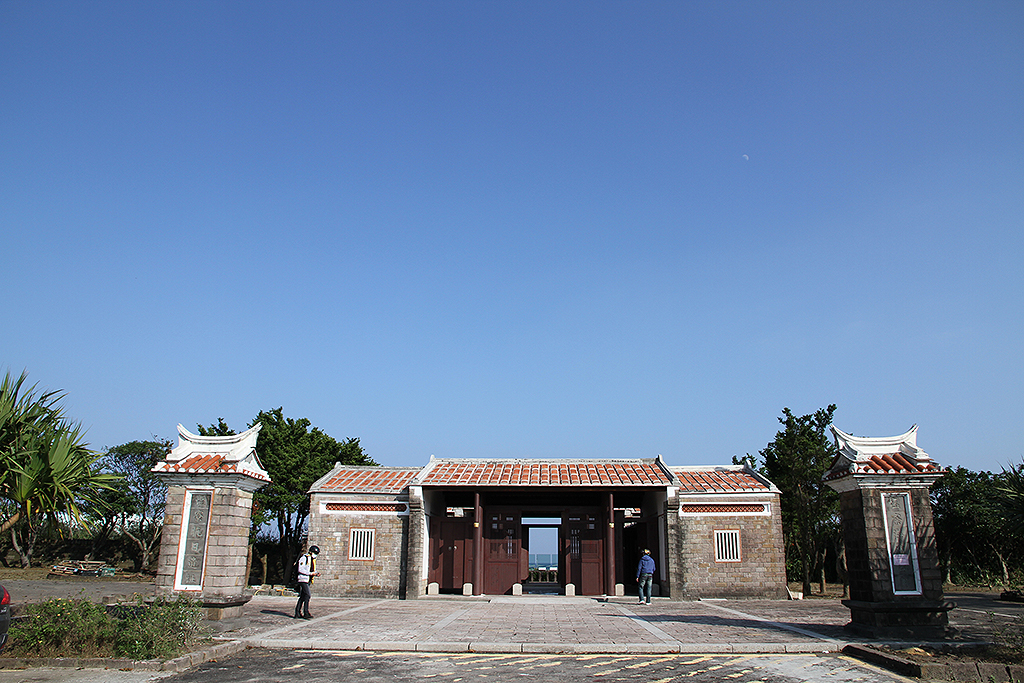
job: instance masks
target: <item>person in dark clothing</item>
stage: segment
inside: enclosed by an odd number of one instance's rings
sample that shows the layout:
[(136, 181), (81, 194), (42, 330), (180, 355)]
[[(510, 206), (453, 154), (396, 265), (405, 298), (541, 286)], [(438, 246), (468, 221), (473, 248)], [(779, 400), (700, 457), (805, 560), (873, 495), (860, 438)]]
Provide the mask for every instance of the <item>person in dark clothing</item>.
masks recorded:
[(650, 554), (650, 549), (644, 549), (643, 554), (638, 564), (637, 573), (637, 577), (639, 601), (638, 604), (651, 604), (652, 584), (652, 580), (655, 569), (655, 563)]
[(302, 555), (298, 562), (298, 574), (297, 578), (299, 597), (295, 609), (294, 618), (313, 619), (309, 611), (309, 604), (311, 596), (310, 587), (313, 581), (313, 577), (321, 575), (316, 569), (316, 559), (320, 551), (319, 546), (313, 545), (306, 554)]

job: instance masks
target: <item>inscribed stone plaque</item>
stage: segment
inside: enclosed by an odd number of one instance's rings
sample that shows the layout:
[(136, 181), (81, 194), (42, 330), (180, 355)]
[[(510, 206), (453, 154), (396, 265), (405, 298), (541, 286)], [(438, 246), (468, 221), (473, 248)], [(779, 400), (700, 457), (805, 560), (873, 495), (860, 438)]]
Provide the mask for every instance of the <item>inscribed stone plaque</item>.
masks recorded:
[(883, 494), (885, 508), (886, 530), (889, 544), (890, 564), (892, 570), (893, 590), (897, 593), (913, 593), (919, 590), (911, 513), (909, 506), (909, 497), (906, 493)]
[(208, 526), (212, 497), (210, 492), (194, 493), (191, 497), (191, 502), (186, 530), (185, 545), (182, 562), (181, 585), (202, 587), (202, 582)]

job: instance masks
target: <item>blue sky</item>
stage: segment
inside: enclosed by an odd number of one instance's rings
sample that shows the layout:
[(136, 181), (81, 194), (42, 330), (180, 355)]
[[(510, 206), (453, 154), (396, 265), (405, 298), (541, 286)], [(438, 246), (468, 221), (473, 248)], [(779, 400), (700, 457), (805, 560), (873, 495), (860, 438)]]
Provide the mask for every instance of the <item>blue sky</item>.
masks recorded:
[(672, 465), (719, 464), (763, 448), (775, 435), (783, 406), (802, 414), (836, 403), (835, 426), (858, 435), (895, 435), (919, 423), (919, 445), (942, 464), (993, 470), (1024, 459), (1024, 4), (1017, 2), (619, 2), (59, 2), (4, 0), (0, 7), (0, 238), (5, 285), (0, 367), (67, 393), (66, 405), (97, 449), (224, 419), (242, 429), (261, 408), (305, 418), (336, 438), (356, 437), (382, 465), (418, 465), (436, 457), (663, 457)]

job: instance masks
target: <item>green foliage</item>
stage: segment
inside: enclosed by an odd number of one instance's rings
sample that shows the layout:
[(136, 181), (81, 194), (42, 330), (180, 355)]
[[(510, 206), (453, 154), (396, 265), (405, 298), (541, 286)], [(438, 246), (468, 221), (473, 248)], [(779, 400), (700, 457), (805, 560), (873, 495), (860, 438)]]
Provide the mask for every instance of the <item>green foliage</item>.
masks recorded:
[(150, 604), (139, 603), (135, 606), (112, 612), (87, 600), (67, 599), (52, 599), (43, 603), (29, 605), (26, 609), (28, 618), (11, 624), (6, 654), (27, 657), (119, 657), (135, 659), (169, 658), (179, 655), (207, 638), (202, 622), (201, 605), (198, 601), (179, 598), (171, 601), (158, 600)]
[[(268, 411), (260, 411), (248, 426), (262, 423), (256, 448), (259, 459), (273, 481), (257, 491), (254, 496), (249, 544), (255, 543), (265, 523), (276, 524), (279, 552), (273, 555), (281, 564), (283, 574), (287, 574), (294, 558), (300, 549), (309, 513), (309, 490), (313, 483), (330, 471), (336, 462), (352, 465), (377, 465), (363, 450), (357, 437), (339, 442), (311, 424), (310, 420), (289, 418), (283, 416), (283, 407)], [(221, 417), (217, 424), (207, 427), (197, 424), (200, 435), (219, 436), (236, 434)], [(265, 562), (269, 554), (260, 551), (259, 556)]]
[(837, 406), (833, 404), (812, 414), (796, 417), (788, 407), (778, 421), (785, 426), (759, 454), (763, 460), (759, 467), (753, 457), (755, 467), (780, 489), (783, 530), (786, 545), (787, 567), (795, 569), (802, 580), (804, 593), (810, 594), (811, 573), (816, 569), (823, 570), (825, 554), (839, 543), (840, 528), (838, 495), (823, 483), (822, 476), (832, 464), (837, 448), (827, 433)]
[(152, 472), (153, 467), (169, 453), (173, 445), (169, 439), (145, 441), (134, 441), (108, 449), (101, 461), (104, 468), (108, 471), (120, 473), (123, 478), (119, 487), (106, 498), (105, 502), (110, 506), (109, 513), (119, 517), (121, 529), (139, 548), (140, 556), (136, 570), (145, 569), (159, 542), (167, 487), (164, 481)]
[(1024, 463), (1004, 470), (1002, 474), (1002, 480), (996, 488), (997, 500), (1008, 532), (1019, 538), (1024, 536)]
[(261, 411), (250, 424), (262, 423), (256, 447), (258, 457), (273, 481), (259, 490), (254, 496), (256, 505), (276, 522), (285, 566), (290, 566), (292, 559), (300, 549), (302, 536), (309, 513), (309, 490), (313, 483), (330, 471), (336, 462), (352, 465), (377, 465), (374, 461), (364, 453), (358, 438), (350, 438), (341, 443), (312, 425), (307, 418), (296, 419), (283, 417), (283, 407), (270, 411)]
[(51, 391), (37, 394), (35, 387), (25, 387), (26, 373), (15, 379), (8, 372), (0, 383), (0, 496), (9, 515), (0, 530), (14, 527), (12, 541), (22, 558), (23, 567), (30, 564), (33, 548), (44, 516), (53, 522), (60, 514), (82, 522), (80, 502), (95, 500), (98, 492), (112, 485), (119, 478), (115, 475), (101, 474), (95, 466), (98, 455), (87, 448), (81, 427), (67, 419), (60, 403), (63, 393)]
[(13, 623), (10, 628), (7, 653), (11, 655), (49, 657), (72, 656), (92, 657), (103, 656), (113, 652), (117, 634), (117, 622), (102, 607), (85, 600), (53, 599), (43, 603), (28, 605), (26, 609), (27, 619)]
[(132, 611), (120, 620), (116, 651), (117, 656), (135, 659), (170, 658), (178, 655), (206, 639), (207, 633), (202, 622), (201, 602), (180, 597), (174, 600), (159, 600)]
[(1010, 584), (1024, 552), (1018, 519), (1014, 514), (1013, 493), (1020, 480), (1020, 470), (1014, 469), (995, 475), (989, 472), (976, 472), (960, 467), (949, 471), (932, 487), (931, 495), (938, 550), (947, 574), (946, 579), (960, 583), (994, 583)]
[(197, 424), (198, 434), (204, 436), (233, 436), (237, 434), (235, 431), (228, 426), (223, 417), (219, 417), (217, 424), (211, 424), (208, 428), (200, 424)]

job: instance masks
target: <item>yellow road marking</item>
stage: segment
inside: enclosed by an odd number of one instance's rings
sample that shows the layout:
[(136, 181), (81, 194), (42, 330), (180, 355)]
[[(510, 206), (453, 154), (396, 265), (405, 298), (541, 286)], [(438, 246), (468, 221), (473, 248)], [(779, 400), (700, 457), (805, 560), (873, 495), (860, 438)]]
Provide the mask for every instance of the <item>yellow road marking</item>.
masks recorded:
[(610, 658), (606, 661), (587, 665), (584, 666), (584, 668), (593, 668), (597, 666), (612, 665), (624, 661), (628, 661), (634, 658), (633, 657), (626, 657), (614, 657)]
[(665, 657), (663, 658), (659, 658), (626, 666), (627, 669), (641, 668), (649, 666), (655, 664), (673, 661), (674, 657)]

